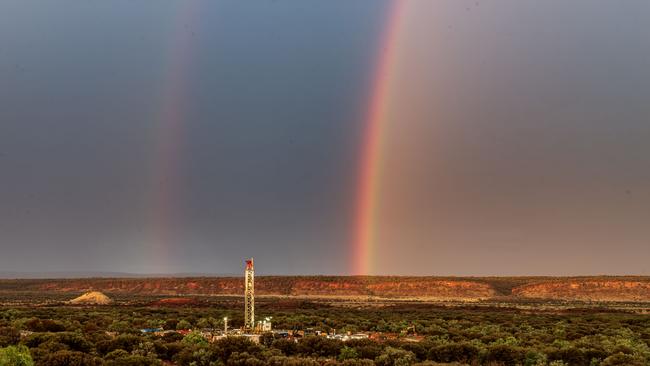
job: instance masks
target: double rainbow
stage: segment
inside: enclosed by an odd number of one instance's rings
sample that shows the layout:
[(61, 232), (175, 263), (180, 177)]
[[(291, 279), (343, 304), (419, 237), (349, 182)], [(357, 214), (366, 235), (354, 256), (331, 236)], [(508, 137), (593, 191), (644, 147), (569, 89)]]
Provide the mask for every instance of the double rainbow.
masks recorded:
[[(370, 267), (374, 260), (372, 251), (377, 239), (377, 233), (381, 174), (382, 144), (386, 134), (387, 116), (390, 83), (395, 67), (396, 45), (404, 10), (407, 0), (389, 0), (382, 34), (379, 38), (368, 102), (365, 107), (361, 146), (359, 157), (352, 244), (353, 259), (351, 273), (361, 275), (370, 274), (374, 269)], [(186, 114), (188, 72), (193, 43), (187, 26), (194, 24), (199, 9), (189, 1), (178, 12), (170, 48), (171, 55), (161, 97), (162, 108), (158, 119), (156, 161), (154, 168), (154, 185), (152, 215), (153, 228), (152, 239), (160, 260), (166, 261), (173, 246), (175, 227), (179, 208), (175, 193), (179, 191), (179, 169), (182, 157), (183, 125)]]

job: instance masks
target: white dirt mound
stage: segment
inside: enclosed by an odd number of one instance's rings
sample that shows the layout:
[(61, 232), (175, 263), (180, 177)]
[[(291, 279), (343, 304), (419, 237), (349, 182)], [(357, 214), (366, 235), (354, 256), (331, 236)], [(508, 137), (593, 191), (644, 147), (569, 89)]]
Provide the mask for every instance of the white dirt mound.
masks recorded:
[(93, 292), (89, 292), (82, 295), (74, 299), (69, 301), (69, 303), (74, 304), (83, 304), (104, 305), (109, 304), (113, 301), (109, 297), (100, 292), (94, 291)]

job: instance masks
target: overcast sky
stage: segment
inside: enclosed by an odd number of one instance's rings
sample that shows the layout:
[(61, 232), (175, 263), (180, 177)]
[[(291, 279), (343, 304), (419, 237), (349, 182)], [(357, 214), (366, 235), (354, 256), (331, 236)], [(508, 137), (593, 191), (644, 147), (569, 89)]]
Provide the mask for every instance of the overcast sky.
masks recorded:
[[(365, 112), (390, 0), (266, 1), (154, 1), (142, 0), (29, 2), (4, 0), (0, 4), (0, 271), (84, 271), (237, 273), (245, 257), (254, 256), (260, 274), (348, 274), (359, 158)], [(403, 14), (390, 96), (391, 118), (384, 147), (381, 228), (375, 249), (376, 274), (485, 275), (650, 274), (650, 62), (650, 1), (503, 1), (413, 0)]]

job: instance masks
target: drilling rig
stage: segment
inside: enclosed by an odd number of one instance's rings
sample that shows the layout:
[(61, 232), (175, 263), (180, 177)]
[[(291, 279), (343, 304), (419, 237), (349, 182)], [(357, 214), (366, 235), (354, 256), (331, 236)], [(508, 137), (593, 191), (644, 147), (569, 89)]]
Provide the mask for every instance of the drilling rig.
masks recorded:
[(250, 260), (246, 260), (245, 277), (245, 323), (244, 328), (252, 330), (255, 329), (254, 306), (254, 265), (253, 258), (248, 259)]

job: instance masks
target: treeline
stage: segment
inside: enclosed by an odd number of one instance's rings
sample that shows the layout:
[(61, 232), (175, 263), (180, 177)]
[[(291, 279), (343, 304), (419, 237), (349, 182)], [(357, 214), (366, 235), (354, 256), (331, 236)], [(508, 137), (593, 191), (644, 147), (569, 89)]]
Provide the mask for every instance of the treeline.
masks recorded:
[(222, 317), (228, 316), (233, 327), (243, 324), (240, 312), (221, 308), (164, 308), (108, 307), (87, 308), (51, 307), (0, 310), (0, 365), (108, 365), (128, 365), (231, 366), (356, 365), (405, 366), (424, 364), (556, 366), (563, 365), (592, 366), (629, 365), (633, 366), (650, 365), (650, 317), (643, 315), (616, 313), (548, 313), (528, 314), (513, 310), (481, 309), (450, 309), (421, 306), (398, 306), (386, 308), (350, 309), (323, 307), (307, 307), (290, 311), (272, 311), (269, 307), (264, 315), (272, 315), (275, 328), (294, 329), (312, 328), (328, 332), (346, 333), (366, 332), (379, 334), (385, 339), (381, 342), (365, 339), (344, 342), (317, 336), (308, 336), (295, 341), (278, 337), (270, 333), (262, 336), (259, 345), (244, 338), (227, 338), (210, 343), (196, 331), (184, 336), (178, 333), (170, 333), (162, 337), (140, 333), (141, 328), (187, 329), (220, 328)]

